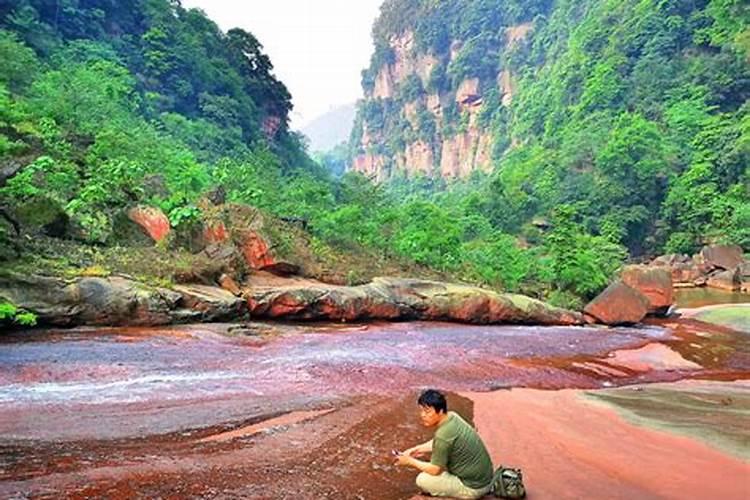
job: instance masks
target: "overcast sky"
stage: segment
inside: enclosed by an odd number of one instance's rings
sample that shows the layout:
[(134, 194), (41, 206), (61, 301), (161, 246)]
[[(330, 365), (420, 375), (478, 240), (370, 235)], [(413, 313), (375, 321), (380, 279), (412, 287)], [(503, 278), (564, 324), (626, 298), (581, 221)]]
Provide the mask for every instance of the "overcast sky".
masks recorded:
[(361, 96), (360, 72), (368, 65), (372, 51), (371, 26), (379, 12), (380, 0), (181, 0), (185, 8), (199, 7), (225, 32), (234, 27), (240, 27), (254, 34), (263, 45), (274, 66), (274, 73), (287, 87), (292, 95), (294, 107), (291, 119), (293, 128), (297, 129), (334, 107), (353, 102)]

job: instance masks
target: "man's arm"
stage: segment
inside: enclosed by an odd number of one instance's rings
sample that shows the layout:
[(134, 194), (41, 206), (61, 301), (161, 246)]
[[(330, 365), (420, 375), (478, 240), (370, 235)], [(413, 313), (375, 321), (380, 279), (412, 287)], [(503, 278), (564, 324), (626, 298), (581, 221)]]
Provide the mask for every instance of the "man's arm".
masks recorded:
[(407, 465), (415, 468), (421, 471), (431, 475), (439, 475), (443, 472), (443, 468), (437, 465), (417, 459), (407, 455), (405, 453), (398, 456), (397, 463), (400, 465)]
[(408, 456), (412, 456), (412, 457), (426, 454), (432, 452), (432, 446), (433, 442), (432, 439), (424, 443), (417, 445), (406, 450), (403, 453)]

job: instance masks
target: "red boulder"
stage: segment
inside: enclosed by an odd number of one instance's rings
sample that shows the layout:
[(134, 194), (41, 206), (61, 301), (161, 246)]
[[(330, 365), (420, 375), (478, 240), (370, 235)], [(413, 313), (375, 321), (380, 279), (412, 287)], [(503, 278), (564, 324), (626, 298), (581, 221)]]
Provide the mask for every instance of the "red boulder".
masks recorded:
[(131, 208), (128, 212), (128, 218), (136, 224), (155, 242), (159, 242), (165, 239), (169, 234), (171, 229), (169, 220), (166, 216), (160, 209), (154, 207), (140, 206)]
[(637, 290), (620, 281), (616, 281), (609, 286), (587, 305), (584, 309), (585, 314), (592, 316), (602, 323), (610, 325), (633, 324), (640, 322), (648, 312), (650, 304), (649, 299)]
[(672, 275), (668, 269), (661, 267), (657, 267), (638, 265), (632, 265), (626, 266), (622, 273), (621, 278), (625, 284), (638, 291), (648, 298), (649, 302), (649, 313), (660, 314), (665, 314), (674, 301), (672, 281)]

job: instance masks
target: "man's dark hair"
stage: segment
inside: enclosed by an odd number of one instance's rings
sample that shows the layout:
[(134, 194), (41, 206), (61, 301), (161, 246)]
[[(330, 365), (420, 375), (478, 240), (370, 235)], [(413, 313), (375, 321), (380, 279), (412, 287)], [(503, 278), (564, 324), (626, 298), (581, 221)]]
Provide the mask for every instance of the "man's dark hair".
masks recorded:
[(445, 396), (439, 391), (432, 389), (427, 389), (421, 393), (417, 401), (419, 406), (428, 406), (434, 408), (436, 412), (447, 413), (447, 404)]

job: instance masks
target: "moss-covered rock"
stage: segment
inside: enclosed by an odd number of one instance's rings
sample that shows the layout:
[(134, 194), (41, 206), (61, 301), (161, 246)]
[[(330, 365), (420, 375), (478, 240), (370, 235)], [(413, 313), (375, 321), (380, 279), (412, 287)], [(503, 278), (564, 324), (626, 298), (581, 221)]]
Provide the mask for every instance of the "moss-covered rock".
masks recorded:
[(24, 231), (35, 232), (41, 232), (50, 236), (57, 237), (61, 237), (65, 235), (68, 229), (70, 220), (63, 208), (57, 201), (45, 196), (38, 196), (26, 201), (15, 207), (14, 214), (16, 219)]

